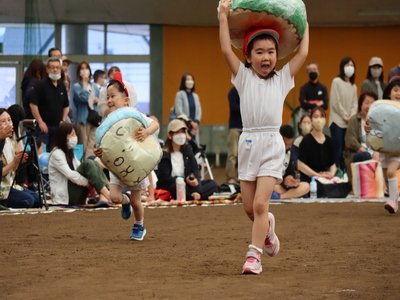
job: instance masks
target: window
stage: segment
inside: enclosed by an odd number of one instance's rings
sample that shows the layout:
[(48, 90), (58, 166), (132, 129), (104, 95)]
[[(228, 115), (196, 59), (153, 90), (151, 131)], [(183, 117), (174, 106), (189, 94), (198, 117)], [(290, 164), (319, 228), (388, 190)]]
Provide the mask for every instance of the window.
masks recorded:
[(26, 54), (35, 55), (47, 55), (47, 50), (54, 46), (54, 25), (46, 24), (0, 24), (0, 54), (7, 55), (22, 55)]
[(0, 66), (0, 78), (2, 78), (2, 87), (0, 90), (0, 107), (2, 108), (6, 108), (16, 103), (16, 67), (14, 66)]
[(137, 109), (142, 112), (147, 114), (149, 113), (150, 93), (150, 63), (126, 63), (116, 62), (114, 63), (107, 64), (107, 69), (113, 66), (118, 66), (121, 70), (122, 75), (124, 80), (131, 83), (136, 91), (137, 97)]
[(107, 28), (107, 55), (121, 55), (125, 54), (132, 55), (150, 55), (150, 49), (149, 25), (108, 25)]

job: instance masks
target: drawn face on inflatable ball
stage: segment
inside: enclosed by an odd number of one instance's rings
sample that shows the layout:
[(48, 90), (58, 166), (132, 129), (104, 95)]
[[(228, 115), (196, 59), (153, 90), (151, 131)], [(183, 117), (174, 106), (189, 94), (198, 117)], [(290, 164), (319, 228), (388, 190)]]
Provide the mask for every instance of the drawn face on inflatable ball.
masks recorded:
[(119, 180), (128, 186), (135, 186), (146, 177), (157, 164), (161, 156), (161, 150), (157, 141), (151, 136), (147, 138), (142, 142), (139, 142), (134, 139), (134, 135), (143, 124), (137, 120), (130, 118), (124, 118), (114, 123), (106, 132), (103, 136), (100, 144), (102, 151), (102, 155), (101, 160), (113, 174), (119, 178)]

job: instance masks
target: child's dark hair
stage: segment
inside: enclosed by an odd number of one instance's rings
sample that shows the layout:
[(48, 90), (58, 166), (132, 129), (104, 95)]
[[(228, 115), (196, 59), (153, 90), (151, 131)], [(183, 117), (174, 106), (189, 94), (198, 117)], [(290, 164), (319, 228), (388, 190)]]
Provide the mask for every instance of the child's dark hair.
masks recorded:
[(126, 96), (128, 96), (124, 86), (123, 85), (120, 81), (113, 79), (114, 80), (110, 80), (107, 86), (107, 90), (110, 86), (115, 86), (119, 92), (126, 94)]
[(390, 99), (391, 90), (396, 86), (399, 86), (400, 88), (400, 77), (398, 78), (393, 78), (386, 87), (383, 93), (383, 99)]
[(94, 72), (93, 77), (94, 82), (97, 82), (98, 78), (103, 75), (105, 75), (105, 71), (98, 69)]
[(292, 126), (287, 124), (281, 126), (279, 131), (282, 137), (288, 138), (291, 139), (294, 137), (294, 131)]
[[(255, 41), (260, 40), (270, 40), (274, 42), (276, 50), (276, 54), (278, 57), (279, 51), (279, 46), (276, 40), (271, 35), (264, 33), (266, 34), (261, 34), (253, 38), (248, 44), (246, 51), (246, 56), (249, 57), (252, 49), (253, 49)], [(249, 68), (252, 65), (246, 61), (248, 60), (246, 59), (245, 59), (244, 63), (245, 67)]]
[(359, 97), (358, 102), (358, 112), (362, 111), (361, 110), (361, 106), (362, 108), (363, 103), (368, 96), (374, 99), (375, 100), (377, 100), (378, 97), (377, 96), (374, 92), (366, 92), (362, 93)]

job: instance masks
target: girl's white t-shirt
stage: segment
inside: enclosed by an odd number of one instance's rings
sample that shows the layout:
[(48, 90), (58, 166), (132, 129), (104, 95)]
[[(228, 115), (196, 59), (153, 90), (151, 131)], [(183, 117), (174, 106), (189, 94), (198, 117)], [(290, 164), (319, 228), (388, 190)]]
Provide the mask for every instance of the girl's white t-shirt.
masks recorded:
[(244, 131), (246, 129), (267, 127), (278, 128), (282, 125), (282, 121), (283, 105), (286, 97), (289, 92), (294, 86), (294, 79), (290, 73), (289, 63), (285, 64), (281, 70), (275, 71), (275, 75), (268, 79), (259, 78), (251, 68), (246, 68), (242, 62), (236, 75), (232, 77), (232, 82), (238, 91), (240, 99), (240, 107)]

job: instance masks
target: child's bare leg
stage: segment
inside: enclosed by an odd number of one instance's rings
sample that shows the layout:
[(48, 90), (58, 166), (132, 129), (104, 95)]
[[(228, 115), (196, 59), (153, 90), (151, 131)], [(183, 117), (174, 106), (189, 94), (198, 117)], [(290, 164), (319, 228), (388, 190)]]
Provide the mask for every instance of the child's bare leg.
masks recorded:
[(388, 165), (387, 170), (388, 187), (389, 197), (392, 200), (396, 200), (397, 202), (398, 196), (398, 186), (397, 175), (396, 173), (399, 167), (400, 166), (398, 161), (396, 160), (391, 160)]
[(105, 186), (99, 191), (100, 199), (101, 200), (108, 200), (108, 202), (111, 198), (110, 192), (108, 188)]
[(141, 225), (143, 225), (144, 213), (144, 208), (141, 202), (141, 190), (131, 190), (130, 202), (133, 209), (134, 214), (136, 223), (140, 224), (139, 223), (141, 222)]
[(149, 182), (149, 185), (147, 189), (148, 189), (148, 200), (150, 201), (154, 201), (155, 199), (154, 192), (155, 188), (152, 174), (150, 173), (147, 178), (148, 178)]
[(257, 247), (262, 249), (264, 245), (265, 240), (269, 227), (269, 221), (268, 217), (269, 207), (269, 202), (274, 186), (276, 183), (276, 179), (272, 177), (258, 177), (257, 180), (256, 188), (253, 205), (254, 218), (252, 232), (252, 244)]
[(117, 204), (121, 204), (123, 201), (122, 187), (120, 185), (114, 184), (110, 184), (110, 198), (113, 203)]
[(246, 213), (250, 220), (254, 221), (253, 203), (256, 187), (256, 181), (242, 181), (244, 180), (240, 181), (241, 195), (243, 202), (243, 206)]

